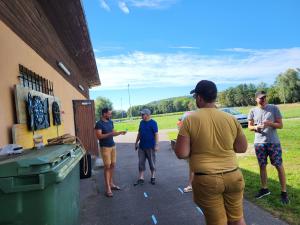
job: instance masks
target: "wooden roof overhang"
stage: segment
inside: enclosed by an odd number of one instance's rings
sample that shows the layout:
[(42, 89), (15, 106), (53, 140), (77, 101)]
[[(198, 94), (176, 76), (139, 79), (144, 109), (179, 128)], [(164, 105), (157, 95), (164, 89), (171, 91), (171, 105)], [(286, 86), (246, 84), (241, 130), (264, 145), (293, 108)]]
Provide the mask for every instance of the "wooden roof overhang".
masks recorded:
[[(82, 5), (80, 0), (15, 0), (2, 0), (0, 3), (0, 19), (4, 21), (14, 32), (30, 46), (66, 79), (70, 83), (88, 98), (88, 88), (100, 85), (101, 84), (97, 68), (93, 50), (89, 35), (88, 29)], [(58, 67), (58, 62), (62, 62), (71, 73), (69, 77)], [(78, 85), (84, 86), (84, 92)]]

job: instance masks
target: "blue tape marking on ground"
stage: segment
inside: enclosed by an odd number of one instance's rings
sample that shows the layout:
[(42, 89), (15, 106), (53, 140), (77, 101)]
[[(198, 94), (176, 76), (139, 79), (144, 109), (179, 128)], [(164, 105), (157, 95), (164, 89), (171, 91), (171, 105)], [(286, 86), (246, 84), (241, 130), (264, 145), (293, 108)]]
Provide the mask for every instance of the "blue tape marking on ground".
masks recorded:
[(145, 198), (149, 197), (148, 196), (146, 192), (144, 192), (144, 193)]
[(179, 187), (178, 190), (183, 194), (184, 193), (182, 189)]
[(152, 216), (152, 220), (154, 224), (157, 224), (157, 221), (155, 216), (153, 214)]
[(204, 215), (202, 211), (199, 207), (196, 207), (197, 210), (203, 215)]

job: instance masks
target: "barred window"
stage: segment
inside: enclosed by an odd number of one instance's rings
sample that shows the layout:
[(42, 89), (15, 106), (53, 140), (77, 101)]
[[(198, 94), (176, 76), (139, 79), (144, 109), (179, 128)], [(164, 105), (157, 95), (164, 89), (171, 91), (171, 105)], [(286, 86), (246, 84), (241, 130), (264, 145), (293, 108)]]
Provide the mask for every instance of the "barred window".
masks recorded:
[(33, 90), (38, 91), (44, 93), (48, 95), (54, 95), (53, 90), (53, 84), (52, 82), (48, 80), (28, 69), (22, 65), (19, 65), (19, 76), (20, 83), (23, 87), (27, 87)]

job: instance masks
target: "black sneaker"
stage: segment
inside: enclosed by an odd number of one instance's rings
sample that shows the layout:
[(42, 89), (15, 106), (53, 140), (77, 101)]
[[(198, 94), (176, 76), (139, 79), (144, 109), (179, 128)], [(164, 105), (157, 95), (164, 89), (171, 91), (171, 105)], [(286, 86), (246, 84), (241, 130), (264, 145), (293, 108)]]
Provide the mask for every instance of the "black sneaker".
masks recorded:
[(262, 189), (260, 189), (258, 193), (255, 197), (257, 199), (259, 199), (263, 197), (271, 194), (271, 192), (267, 189), (269, 188), (264, 189), (263, 187)]
[(289, 199), (287, 193), (288, 192), (281, 192), (281, 203), (284, 204), (288, 204), (289, 203)]
[(134, 186), (139, 185), (143, 185), (144, 183), (144, 179), (139, 179), (135, 182), (137, 183), (134, 183)]
[(150, 183), (153, 185), (155, 185), (155, 178), (151, 178)]

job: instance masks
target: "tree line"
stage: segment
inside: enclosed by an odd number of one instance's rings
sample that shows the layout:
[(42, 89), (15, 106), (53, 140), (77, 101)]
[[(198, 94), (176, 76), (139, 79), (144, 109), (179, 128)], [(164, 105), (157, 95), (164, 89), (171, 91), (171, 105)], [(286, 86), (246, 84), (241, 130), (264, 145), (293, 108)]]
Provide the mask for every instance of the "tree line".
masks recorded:
[(265, 83), (261, 83), (257, 85), (251, 84), (241, 84), (235, 87), (229, 88), (222, 92), (218, 93), (218, 103), (222, 106), (234, 107), (235, 106), (242, 106), (255, 105), (256, 103), (254, 97), (256, 91), (263, 90), (267, 92), (268, 102), (273, 104), (288, 103), (294, 103), (300, 101), (300, 81), (299, 74), (300, 70), (289, 69), (286, 71), (278, 75), (273, 85), (269, 86)]
[(161, 114), (175, 112), (179, 112), (191, 110), (197, 109), (196, 108), (195, 102), (193, 98), (189, 96), (184, 96), (182, 97), (176, 97), (148, 103), (149, 104), (132, 106), (126, 111), (122, 110), (115, 110), (114, 111), (112, 102), (107, 98), (101, 97), (97, 97), (95, 101), (95, 107), (96, 119), (99, 119), (101, 115), (101, 110), (105, 107), (109, 107), (107, 108), (113, 109), (113, 118), (116, 119), (130, 117), (135, 117), (140, 115), (140, 111), (145, 108), (148, 108), (152, 113), (153, 114)]
[[(263, 90), (267, 92), (268, 102), (274, 104), (300, 102), (300, 79), (299, 75), (300, 69), (295, 70), (293, 69), (289, 69), (286, 71), (278, 75), (273, 85), (268, 86), (266, 83), (261, 83), (257, 85), (253, 84), (241, 84), (218, 93), (217, 104), (224, 107), (230, 107), (254, 105), (256, 104), (254, 97), (256, 91)], [(139, 116), (142, 109), (147, 108), (151, 110), (152, 114), (160, 114), (176, 112), (188, 111), (196, 109), (195, 100), (190, 96), (185, 96), (181, 97), (176, 97), (148, 103), (149, 104), (132, 106), (127, 111), (121, 110), (114, 110), (112, 102), (108, 98), (98, 97), (95, 101), (96, 120), (100, 118), (102, 108), (107, 107), (113, 110), (113, 116), (114, 119), (121, 118), (132, 117)]]
[(184, 111), (193, 110), (196, 108), (195, 102), (193, 98), (189, 96), (184, 96), (182, 97), (176, 97), (152, 102), (145, 105), (141, 105), (133, 106), (128, 109), (127, 113), (132, 116), (138, 116), (140, 115), (140, 111), (144, 108), (148, 108), (152, 113), (153, 114), (162, 114), (176, 112), (180, 112)]

